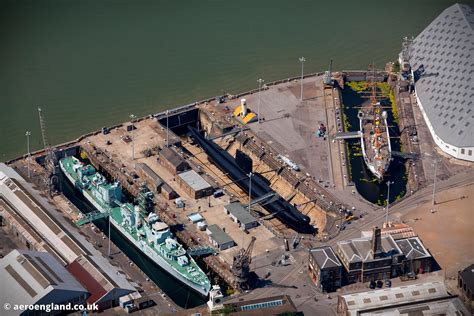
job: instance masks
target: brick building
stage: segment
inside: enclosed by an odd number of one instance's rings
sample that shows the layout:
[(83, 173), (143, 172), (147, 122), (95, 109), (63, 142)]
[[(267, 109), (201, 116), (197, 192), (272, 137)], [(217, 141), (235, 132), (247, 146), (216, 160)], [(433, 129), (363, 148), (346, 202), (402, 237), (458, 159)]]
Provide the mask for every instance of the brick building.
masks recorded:
[(174, 175), (187, 170), (191, 168), (185, 160), (174, 148), (170, 147), (165, 147), (160, 151), (159, 158), (159, 163), (167, 170)]
[(340, 260), (344, 267), (344, 271), (345, 277), (348, 283), (363, 282), (367, 282), (373, 280), (378, 280), (389, 279), (398, 275), (403, 259), (403, 254), (399, 247), (391, 235), (387, 235), (382, 237), (380, 229), (376, 227), (373, 232), (372, 237), (361, 237), (350, 240), (338, 242), (336, 252)]
[(334, 291), (341, 286), (342, 278), (342, 265), (333, 250), (330, 246), (309, 249), (309, 257), (308, 272), (313, 282), (320, 291), (327, 292)]

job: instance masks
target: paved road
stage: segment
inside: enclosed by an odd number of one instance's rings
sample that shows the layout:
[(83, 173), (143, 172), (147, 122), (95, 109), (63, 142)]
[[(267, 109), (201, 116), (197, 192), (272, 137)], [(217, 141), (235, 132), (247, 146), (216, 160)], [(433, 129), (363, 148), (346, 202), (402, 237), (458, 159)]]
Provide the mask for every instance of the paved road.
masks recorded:
[[(327, 243), (318, 242), (313, 245), (318, 246), (328, 244), (335, 247), (337, 241), (344, 240), (360, 236), (360, 232), (364, 230), (370, 230), (375, 226), (381, 226), (385, 219), (385, 212), (380, 208), (375, 211), (369, 213), (362, 219), (360, 219), (347, 226), (346, 230), (341, 232)], [(433, 185), (430, 185), (412, 195), (389, 207), (389, 218), (392, 213), (396, 212), (400, 214), (400, 216), (404, 214), (414, 206), (431, 200), (432, 196)], [(470, 184), (474, 183), (474, 171), (466, 173), (459, 174), (446, 180), (437, 182), (437, 192), (448, 190), (451, 188)]]

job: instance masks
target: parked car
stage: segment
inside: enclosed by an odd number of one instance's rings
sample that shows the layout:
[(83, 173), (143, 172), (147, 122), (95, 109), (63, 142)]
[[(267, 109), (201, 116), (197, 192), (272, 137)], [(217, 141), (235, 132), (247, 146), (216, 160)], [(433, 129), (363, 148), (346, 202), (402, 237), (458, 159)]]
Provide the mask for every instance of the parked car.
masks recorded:
[(391, 287), (392, 283), (391, 280), (386, 280), (385, 283), (386, 288), (387, 287)]
[(376, 282), (372, 280), (369, 285), (370, 289), (375, 289), (376, 285)]

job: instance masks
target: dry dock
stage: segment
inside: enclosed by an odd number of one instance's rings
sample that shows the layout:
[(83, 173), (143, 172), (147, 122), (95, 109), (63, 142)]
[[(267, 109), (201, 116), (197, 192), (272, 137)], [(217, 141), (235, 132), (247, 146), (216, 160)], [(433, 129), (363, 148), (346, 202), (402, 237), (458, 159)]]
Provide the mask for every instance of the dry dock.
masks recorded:
[[(324, 89), (321, 74), (305, 76), (303, 101), (298, 100), (300, 81), (293, 79), (265, 85), (260, 96), (254, 91), (228, 97), (224, 104), (218, 104), (214, 98), (169, 111), (168, 115), (161, 113), (133, 121), (134, 131), (130, 131), (131, 122), (111, 127), (108, 133), (95, 132), (81, 137), (76, 141), (60, 146), (59, 156), (69, 150), (69, 154), (83, 153), (99, 170), (118, 180), (130, 195), (136, 196), (143, 181), (137, 175), (136, 164), (143, 163), (153, 170), (186, 204), (185, 209), (177, 208), (174, 201), (157, 193), (156, 210), (171, 227), (185, 227), (176, 231), (177, 236), (188, 248), (210, 244), (207, 234), (190, 223), (187, 215), (199, 211), (209, 225), (217, 223), (224, 227), (237, 246), (220, 252), (218, 256), (211, 256), (204, 259), (207, 265), (213, 269), (229, 284), (233, 284), (233, 277), (229, 269), (234, 254), (249, 243), (253, 235), (259, 238), (253, 253), (257, 256), (283, 247), (283, 237), (292, 238), (295, 234), (277, 219), (261, 219), (258, 227), (244, 233), (222, 209), (228, 202), (238, 200), (245, 204), (249, 198), (223, 173), (207, 160), (207, 156), (188, 139), (183, 131), (187, 124), (197, 124), (213, 137), (236, 128), (242, 131), (235, 133), (214, 140), (233, 155), (238, 148), (252, 158), (254, 171), (262, 173), (279, 195), (300, 207), (300, 211), (310, 217), (312, 222), (319, 230), (318, 239), (328, 235), (338, 217), (339, 208), (356, 206), (357, 210), (373, 207), (353, 195), (348, 187), (344, 147), (338, 142), (329, 142), (330, 138), (337, 132), (340, 125), (338, 118), (341, 97), (337, 89)], [(215, 188), (224, 188), (225, 196), (218, 198), (211, 197), (194, 200), (176, 183), (176, 175), (159, 165), (160, 152), (167, 144), (173, 146), (181, 156)], [(245, 96), (250, 111), (257, 112), (257, 98), (260, 97), (261, 123), (255, 122), (244, 125), (236, 118), (231, 115), (234, 109)], [(285, 155), (301, 166), (301, 171), (290, 170), (277, 155)], [(319, 138), (314, 134), (320, 123), (328, 125), (328, 138)], [(342, 191), (349, 199), (335, 198)], [(264, 212), (257, 204), (256, 210)], [(14, 165), (20, 165), (22, 161), (16, 161)], [(165, 129), (167, 120), (169, 129)]]
[[(56, 147), (58, 158), (68, 155), (81, 155), (88, 158), (98, 170), (121, 183), (124, 190), (131, 196), (136, 196), (140, 187), (145, 181), (150, 185), (149, 179), (143, 177), (137, 167), (144, 164), (150, 169), (161, 184), (152, 189), (156, 191), (156, 211), (164, 221), (172, 227), (180, 241), (190, 248), (202, 246), (214, 246), (207, 233), (189, 221), (190, 213), (199, 213), (209, 225), (218, 224), (235, 243), (234, 247), (220, 250), (217, 255), (204, 257), (204, 264), (232, 287), (235, 281), (231, 269), (233, 257), (256, 236), (257, 240), (252, 255), (257, 263), (278, 260), (285, 252), (285, 239), (291, 242), (297, 234), (257, 204), (252, 207), (252, 214), (257, 218), (259, 226), (244, 231), (223, 209), (231, 202), (248, 203), (248, 196), (224, 173), (208, 160), (207, 155), (186, 136), (187, 125), (198, 126), (222, 148), (234, 155), (238, 149), (252, 159), (253, 172), (260, 173), (278, 194), (294, 205), (311, 219), (311, 224), (318, 228), (317, 236), (303, 236), (306, 247), (310, 241), (323, 241), (337, 233), (335, 225), (340, 219), (339, 208), (351, 208), (361, 213), (377, 209), (358, 196), (348, 179), (344, 142), (333, 140), (336, 133), (341, 131), (341, 97), (339, 89), (323, 89), (322, 74), (306, 76), (303, 82), (304, 93), (302, 102), (299, 94), (301, 82), (295, 78), (266, 84), (260, 93), (252, 91), (233, 96), (228, 95), (224, 104), (211, 99), (161, 113), (156, 114), (109, 128), (106, 133), (99, 131), (82, 136), (77, 140)], [(181, 160), (215, 189), (223, 189), (223, 196), (218, 197), (210, 196), (195, 199), (177, 178), (183, 166)], [(116, 264), (128, 267), (130, 275), (139, 280), (148, 295), (156, 297), (159, 290), (131, 266), (129, 260), (114, 247)], [(260, 102), (261, 123), (256, 121), (245, 124), (238, 118), (232, 115), (241, 98), (245, 98), (250, 111), (256, 113)], [(77, 214), (60, 195), (52, 200), (72, 221)], [(85, 235), (102, 250), (106, 249), (102, 234), (95, 232), (87, 226)], [(44, 185), (41, 165), (32, 163), (33, 175), (31, 181), (40, 186)], [(25, 159), (20, 158), (9, 163), (26, 174)], [(328, 126), (327, 137), (319, 137), (315, 134), (320, 124)], [(301, 170), (290, 168), (281, 158), (281, 154), (297, 164)], [(178, 158), (174, 159), (167, 158), (163, 151), (168, 145)], [(186, 206), (179, 208), (174, 199), (179, 196)], [(41, 162), (43, 153), (38, 152), (33, 156)], [(169, 308), (176, 308), (171, 303)]]

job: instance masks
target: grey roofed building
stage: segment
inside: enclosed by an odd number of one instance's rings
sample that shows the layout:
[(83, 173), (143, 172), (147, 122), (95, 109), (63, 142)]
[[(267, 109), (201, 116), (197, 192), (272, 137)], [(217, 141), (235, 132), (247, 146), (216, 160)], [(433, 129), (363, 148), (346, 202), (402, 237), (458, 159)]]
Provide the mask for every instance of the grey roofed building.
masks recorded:
[[(5, 201), (12, 205), (9, 209), (30, 226), (40, 237), (39, 244), (60, 262), (68, 269), (73, 265), (81, 265), (87, 279), (92, 279), (103, 287), (107, 293), (98, 302), (108, 307), (121, 296), (135, 291), (135, 288), (118, 268), (113, 266), (77, 229), (70, 220), (66, 219), (63, 213), (57, 212), (48, 201), (32, 184), (27, 182), (12, 168), (0, 162), (0, 201)], [(67, 270), (75, 277), (74, 270)], [(90, 270), (89, 265), (95, 266)], [(81, 275), (77, 280), (81, 282)]]
[(431, 257), (431, 255), (427, 249), (426, 249), (418, 237), (412, 237), (410, 238), (396, 240), (396, 243), (401, 250), (402, 252), (408, 260), (415, 259), (426, 258)]
[(470, 6), (462, 4), (454, 4), (445, 10), (415, 38), (409, 50), (408, 58), (415, 81), (416, 96), (426, 122), (437, 145), (445, 152), (457, 158), (474, 161), (474, 71), (474, 15), (473, 10)]
[(164, 166), (174, 175), (180, 172), (190, 169), (188, 162), (172, 147), (165, 147), (160, 150), (159, 156), (159, 162)]
[(310, 249), (310, 254), (321, 269), (329, 268), (334, 267), (341, 267), (341, 264), (339, 260), (333, 250), (330, 246), (327, 246), (323, 247)]
[(166, 199), (171, 200), (178, 197), (178, 195), (171, 186), (170, 186), (166, 183), (164, 183), (161, 188), (161, 193)]
[[(65, 304), (69, 302), (76, 304), (84, 304), (89, 294), (85, 288), (50, 254), (46, 252), (29, 251), (21, 250), (13, 250), (6, 256), (0, 260), (0, 300), (3, 306), (4, 303), (17, 304)], [(20, 314), (18, 310), (4, 310), (1, 315), (16, 315)]]
[(458, 285), (461, 289), (463, 293), (468, 299), (472, 301), (474, 298), (474, 264), (471, 264), (471, 265), (467, 267), (463, 270), (458, 272)]
[(198, 191), (206, 189), (211, 188), (211, 185), (202, 178), (198, 173), (193, 170), (189, 170), (178, 174), (178, 177), (182, 179), (191, 188), (195, 191)]
[(257, 226), (258, 222), (257, 219), (246, 210), (244, 208), (239, 202), (234, 202), (229, 204), (224, 207), (228, 214), (229, 214), (238, 221), (242, 229), (246, 229), (251, 228)]
[(219, 249), (222, 250), (229, 248), (234, 246), (235, 244), (234, 240), (224, 231), (218, 226), (218, 225), (214, 224), (207, 227), (207, 232), (210, 236), (210, 238)]
[(176, 181), (181, 188), (185, 191), (187, 195), (194, 199), (198, 199), (212, 194), (213, 188), (203, 177), (193, 170), (190, 170), (179, 173), (176, 178)]
[(161, 149), (160, 153), (159, 153), (161, 157), (163, 157), (176, 166), (183, 162), (184, 159), (171, 147), (165, 147)]
[[(362, 237), (344, 241), (340, 241), (337, 243), (339, 248), (344, 256), (343, 260), (347, 260), (349, 262), (363, 262), (373, 260), (375, 260), (373, 251), (372, 246), (372, 242), (370, 237)], [(381, 236), (381, 249), (383, 253), (387, 256), (401, 254), (401, 250), (393, 239), (391, 235)]]
[(309, 276), (318, 290), (328, 292), (334, 291), (341, 287), (342, 281), (342, 265), (332, 248), (329, 246), (322, 246), (324, 247), (313, 248), (309, 250), (308, 268)]
[(152, 182), (153, 183), (147, 183), (147, 185), (152, 185), (154, 190), (152, 191), (154, 191), (158, 188), (159, 188), (164, 184), (164, 180), (159, 176), (145, 163), (137, 163), (136, 166), (137, 171), (142, 174), (141, 175), (149, 179), (145, 179)]
[(442, 282), (436, 281), (383, 289), (338, 296), (337, 309), (338, 315), (356, 316), (363, 315), (391, 315), (395, 316), (400, 315), (469, 315), (468, 311), (457, 297), (449, 294), (445, 286)]

